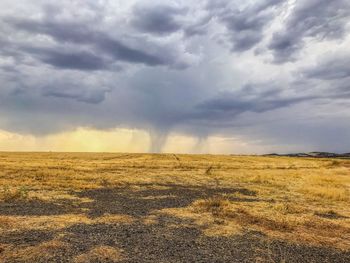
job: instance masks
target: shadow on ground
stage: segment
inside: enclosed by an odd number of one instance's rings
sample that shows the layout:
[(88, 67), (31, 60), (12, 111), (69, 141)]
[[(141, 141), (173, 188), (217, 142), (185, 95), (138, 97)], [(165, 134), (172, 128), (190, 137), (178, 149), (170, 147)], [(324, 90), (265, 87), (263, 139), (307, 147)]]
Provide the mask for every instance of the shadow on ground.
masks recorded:
[(93, 217), (101, 215), (105, 213), (116, 214), (124, 214), (134, 216), (143, 216), (147, 215), (153, 211), (166, 208), (173, 208), (186, 207), (196, 200), (199, 199), (212, 197), (220, 195), (239, 193), (245, 196), (244, 198), (231, 198), (232, 200), (244, 202), (250, 202), (259, 200), (255, 197), (255, 193), (244, 188), (212, 188), (195, 186), (187, 187), (181, 185), (169, 184), (138, 184), (136, 185), (128, 186), (121, 188), (106, 188), (91, 190), (75, 193), (78, 196), (82, 198), (88, 198), (95, 201), (91, 203), (84, 204), (84, 207), (89, 209), (88, 215)]
[(0, 215), (27, 216), (43, 216), (58, 215), (70, 213), (79, 213), (81, 209), (79, 204), (73, 203), (72, 201), (64, 199), (65, 200), (57, 200), (54, 202), (45, 201), (37, 199), (32, 200), (15, 200), (7, 202), (0, 202)]
[[(248, 232), (243, 235), (238, 235), (230, 237), (211, 237), (203, 235), (201, 231), (195, 227), (181, 226), (184, 222), (180, 219), (167, 216), (158, 217), (158, 223), (153, 225), (145, 225), (138, 222), (128, 225), (109, 225), (97, 224), (89, 226), (83, 225), (76, 225), (71, 227), (66, 230), (69, 234), (65, 237), (65, 240), (76, 247), (80, 247), (84, 251), (89, 249), (102, 243), (106, 245), (123, 249), (127, 257), (123, 262), (146, 262), (148, 263), (155, 262), (246, 262), (334, 262), (341, 263), (350, 262), (350, 252), (342, 252), (331, 249), (297, 245), (275, 240), (271, 241), (265, 236), (258, 232)], [(174, 223), (178, 227), (171, 227)]]
[[(144, 217), (159, 209), (185, 207), (198, 199), (207, 198), (219, 195), (239, 193), (241, 198), (232, 197), (232, 200), (243, 202), (251, 202), (258, 201), (255, 193), (243, 188), (214, 188), (194, 186), (188, 187), (170, 184), (141, 184), (115, 188), (104, 188), (73, 193), (82, 198), (89, 198), (94, 201), (87, 203), (83, 203), (78, 207), (72, 202), (66, 201), (56, 204), (38, 201), (21, 202), (17, 208), (14, 204), (0, 204), (0, 215), (34, 215), (53, 215), (69, 213), (86, 213), (91, 219), (106, 214), (131, 215), (135, 219), (132, 223), (96, 224), (76, 224), (58, 231), (8, 231), (0, 237), (0, 244), (10, 245), (19, 249), (25, 249), (54, 239), (58, 239), (68, 245), (62, 251), (58, 248), (49, 255), (43, 254), (31, 262), (71, 262), (74, 257), (101, 245), (113, 247), (122, 250), (124, 256), (120, 262), (167, 262), (171, 263), (180, 262), (322, 262), (350, 262), (350, 252), (339, 251), (334, 249), (299, 245), (275, 240), (270, 241), (267, 237), (258, 232), (248, 232), (243, 235), (239, 235), (228, 237), (208, 237), (188, 219), (182, 219), (166, 215), (159, 215), (155, 224), (145, 224)], [(0, 247), (0, 262), (25, 262), (18, 257), (6, 258), (1, 256), (4, 251)], [(100, 262), (114, 262), (109, 260)]]
[(246, 198), (230, 198), (235, 201), (247, 202), (258, 201), (255, 197), (255, 193), (244, 188), (214, 188), (195, 186), (186, 186), (171, 184), (134, 184), (116, 188), (104, 188), (70, 193), (78, 197), (91, 199), (94, 202), (81, 204), (64, 199), (51, 202), (40, 200), (15, 200), (7, 202), (0, 202), (0, 215), (31, 216), (44, 216), (57, 215), (71, 213), (84, 213), (88, 209), (87, 214), (92, 217), (96, 217), (105, 213), (116, 214), (123, 214), (135, 216), (142, 216), (146, 215), (152, 211), (165, 208), (170, 208), (183, 207), (187, 206), (197, 199), (212, 197), (218, 195), (238, 193), (246, 196)]

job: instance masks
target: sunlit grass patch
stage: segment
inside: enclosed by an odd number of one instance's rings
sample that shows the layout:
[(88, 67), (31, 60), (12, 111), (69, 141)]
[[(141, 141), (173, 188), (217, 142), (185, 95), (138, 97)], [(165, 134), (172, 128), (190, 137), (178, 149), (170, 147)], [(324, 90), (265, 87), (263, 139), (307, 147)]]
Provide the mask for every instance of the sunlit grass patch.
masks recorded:
[(154, 225), (158, 223), (158, 219), (157, 215), (150, 215), (148, 216), (147, 216), (142, 219), (142, 223), (145, 225)]
[(154, 200), (165, 199), (172, 198), (176, 198), (176, 196), (172, 195), (160, 195), (156, 196), (146, 196), (141, 199), (148, 200)]
[(14, 226), (17, 222), (16, 219), (10, 218), (12, 217), (4, 216), (0, 216), (0, 230), (10, 229), (14, 227)]
[(91, 222), (95, 223), (114, 224), (131, 224), (134, 220), (134, 218), (128, 215), (107, 214), (105, 214), (103, 215), (92, 220), (94, 221)]
[(45, 242), (38, 244), (40, 245), (25, 247), (27, 248), (22, 248), (9, 246), (5, 247), (3, 253), (0, 254), (0, 261), (3, 262), (45, 262), (49, 262), (57, 255), (59, 251), (63, 252), (69, 250), (69, 246), (67, 243), (57, 240), (52, 240)]
[(197, 200), (187, 208), (165, 209), (161, 212), (167, 213), (180, 218), (187, 218), (192, 219), (194, 223), (202, 229), (205, 234), (210, 235), (222, 235), (226, 236), (233, 235), (242, 234), (246, 231), (258, 231), (272, 238), (276, 238), (298, 243), (331, 246), (343, 249), (350, 246), (350, 220), (343, 216), (340, 221), (334, 222), (331, 221), (332, 217), (325, 219), (321, 218), (315, 213), (310, 213), (310, 210), (301, 206), (283, 202), (275, 204), (262, 203), (249, 205), (242, 203), (234, 202), (222, 197), (216, 197), (207, 199)]
[(251, 225), (252, 226), (256, 225), (264, 228), (269, 229), (283, 231), (289, 231), (293, 229), (293, 225), (282, 218), (269, 218), (263, 215), (255, 214), (249, 211), (249, 209), (241, 205), (234, 204), (227, 200), (222, 198), (217, 197), (205, 200), (196, 201), (193, 205), (194, 211), (199, 212), (209, 212), (215, 217), (228, 220), (233, 220), (243, 226)]
[(9, 202), (9, 201), (18, 200), (23, 200), (28, 199), (29, 190), (26, 186), (14, 187), (10, 188), (9, 186), (5, 185), (0, 192), (0, 201)]
[(304, 207), (300, 205), (296, 205), (291, 203), (279, 203), (273, 206), (273, 208), (274, 210), (283, 214), (295, 214), (306, 213), (307, 211), (308, 210)]
[(94, 262), (107, 263), (119, 262), (123, 259), (121, 250), (108, 246), (99, 246), (93, 248), (87, 252), (82, 254), (78, 256), (74, 259), (74, 263), (96, 263)]
[[(65, 228), (78, 223), (91, 224), (93, 221), (83, 214), (65, 214), (61, 215), (39, 216), (0, 216), (0, 222), (8, 222), (11, 226), (11, 230), (56, 230)], [(7, 228), (3, 228), (3, 230), (7, 230)]]
[(53, 202), (62, 200), (75, 202), (80, 203), (88, 203), (93, 202), (93, 200), (88, 198), (82, 198), (72, 193), (69, 193), (69, 191), (65, 191), (63, 190), (59, 191), (55, 190), (42, 190), (38, 189), (40, 190), (33, 190), (29, 192), (28, 197), (30, 199), (35, 199), (44, 201)]
[(303, 186), (301, 190), (306, 196), (316, 199), (321, 200), (343, 201), (349, 201), (350, 199), (350, 191), (346, 188), (341, 187), (323, 186)]
[(106, 224), (128, 224), (132, 223), (134, 219), (130, 216), (126, 215), (106, 214), (96, 218), (91, 218), (84, 214), (64, 214), (62, 215), (38, 216), (0, 216), (0, 230), (6, 230), (10, 227), (11, 229), (22, 230), (58, 230), (66, 228), (76, 224), (87, 224), (85, 225), (101, 223)]

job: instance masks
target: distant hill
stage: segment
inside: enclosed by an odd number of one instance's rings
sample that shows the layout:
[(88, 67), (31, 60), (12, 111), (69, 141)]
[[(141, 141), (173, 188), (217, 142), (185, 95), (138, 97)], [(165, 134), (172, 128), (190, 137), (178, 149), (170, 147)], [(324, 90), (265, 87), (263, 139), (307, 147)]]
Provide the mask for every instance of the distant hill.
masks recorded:
[(327, 152), (311, 152), (307, 153), (300, 153), (282, 154), (273, 153), (269, 154), (265, 154), (264, 156), (281, 156), (298, 157), (303, 157), (322, 158), (350, 158), (350, 153), (342, 153), (342, 154)]

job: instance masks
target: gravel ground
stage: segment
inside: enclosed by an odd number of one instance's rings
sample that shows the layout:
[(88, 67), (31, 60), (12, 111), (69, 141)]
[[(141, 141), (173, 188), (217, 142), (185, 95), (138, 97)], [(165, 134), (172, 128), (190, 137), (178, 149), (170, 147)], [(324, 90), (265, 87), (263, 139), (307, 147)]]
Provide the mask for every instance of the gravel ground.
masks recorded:
[[(34, 262), (72, 262), (74, 257), (87, 251), (94, 247), (103, 245), (117, 248), (123, 251), (123, 258), (120, 262), (165, 262), (169, 263), (182, 262), (324, 262), (350, 263), (350, 252), (339, 251), (334, 249), (293, 244), (268, 238), (259, 232), (247, 232), (246, 234), (228, 237), (210, 237), (203, 234), (191, 221), (164, 215), (157, 217), (158, 224), (145, 224), (143, 220), (145, 216), (150, 215), (152, 211), (164, 208), (184, 207), (190, 204), (196, 199), (210, 197), (220, 194), (237, 192), (243, 194), (246, 198), (235, 198), (234, 200), (244, 202), (253, 202), (257, 201), (255, 193), (244, 189), (231, 189), (219, 188), (215, 189), (199, 187), (187, 187), (175, 185), (157, 185), (157, 187), (166, 187), (166, 189), (150, 189), (155, 185), (137, 185), (146, 190), (134, 191), (127, 187), (111, 189), (107, 188), (80, 192), (75, 194), (80, 197), (88, 197), (94, 201), (90, 203), (84, 203), (79, 206), (67, 200), (56, 204), (39, 201), (4, 203), (0, 204), (0, 215), (55, 215), (69, 213), (85, 213), (93, 219), (106, 213), (129, 215), (136, 219), (131, 223), (115, 224), (76, 224), (59, 231), (6, 231), (0, 238), (0, 244), (7, 244), (22, 248), (37, 245), (55, 238), (67, 243), (69, 247), (57, 251), (48, 259), (44, 257)], [(4, 259), (4, 262), (23, 262), (15, 259)], [(163, 197), (170, 196), (165, 198), (147, 198), (150, 197)], [(0, 256), (2, 252), (0, 247)]]

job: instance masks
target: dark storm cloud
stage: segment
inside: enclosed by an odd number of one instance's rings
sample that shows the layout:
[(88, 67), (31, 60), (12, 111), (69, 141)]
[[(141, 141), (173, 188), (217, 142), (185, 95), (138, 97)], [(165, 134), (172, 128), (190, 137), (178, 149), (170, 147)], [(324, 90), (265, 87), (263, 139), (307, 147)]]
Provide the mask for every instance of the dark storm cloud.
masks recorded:
[[(284, 143), (296, 145), (343, 145), (336, 142), (329, 126), (339, 128), (344, 147), (350, 145), (349, 131), (350, 125), (343, 122), (349, 118), (348, 109), (350, 105), (348, 39), (346, 40), (347, 2), (338, 0), (332, 1), (300, 0), (292, 10), (286, 9), (292, 1), (273, 0), (245, 1), (206, 0), (190, 1), (175, 0), (171, 1), (120, 0), (110, 1), (77, 1), (63, 0), (59, 2), (35, 0), (31, 1), (1, 0), (0, 5), (0, 129), (23, 133), (42, 135), (84, 127), (103, 129), (121, 127), (149, 131), (155, 150), (160, 150), (169, 133), (188, 134), (202, 138), (213, 135), (232, 136), (248, 135), (248, 139), (270, 141), (276, 146)], [(277, 61), (296, 59), (298, 63), (276, 64), (266, 60), (264, 47), (272, 39), (270, 46)], [(337, 39), (337, 42), (327, 42), (323, 50), (312, 45), (324, 40)], [(339, 56), (331, 55), (324, 59), (319, 58), (333, 50), (338, 50)], [(259, 52), (246, 52), (258, 47)], [(298, 51), (304, 51), (303, 56), (297, 57)]]
[(218, 18), (225, 26), (228, 32), (230, 40), (232, 44), (232, 51), (239, 52), (245, 51), (250, 49), (260, 42), (264, 37), (263, 33), (265, 28), (274, 18), (274, 8), (282, 2), (282, 0), (264, 0), (250, 5), (242, 9), (235, 7), (230, 7), (227, 2), (215, 3), (210, 2), (208, 8), (213, 8), (218, 14)]
[[(82, 51), (75, 53), (71, 53), (71, 60), (65, 53), (55, 52), (49, 54), (48, 50), (43, 50), (43, 61), (53, 65), (70, 68), (77, 68), (84, 69), (82, 65), (86, 59), (87, 69), (93, 69), (106, 68), (108, 63), (101, 58), (102, 55), (112, 57), (116, 63), (118, 61), (132, 63), (139, 63), (151, 66), (157, 66), (162, 65), (177, 68), (181, 68), (186, 67), (186, 63), (178, 60), (180, 59), (171, 49), (163, 47), (143, 39), (125, 38), (123, 42), (112, 37), (107, 33), (99, 31), (76, 22), (65, 22), (45, 19), (41, 20), (12, 18), (8, 18), (4, 21), (13, 27), (17, 30), (22, 30), (37, 35), (46, 35), (51, 37), (56, 40), (58, 44), (65, 45), (70, 44), (74, 44), (88, 48), (93, 50), (95, 54), (91, 52)], [(31, 50), (36, 50), (36, 55), (39, 49), (34, 46)], [(75, 60), (81, 60), (82, 64)], [(99, 58), (96, 54), (100, 54)], [(27, 50), (30, 51), (29, 47)]]
[(341, 53), (329, 54), (319, 59), (315, 65), (304, 68), (299, 71), (299, 76), (303, 81), (302, 85), (305, 87), (315, 87), (315, 93), (317, 90), (326, 99), (336, 101), (342, 100), (346, 100), (350, 98), (350, 56), (347, 52), (343, 54)]
[(101, 103), (105, 98), (106, 93), (107, 91), (106, 90), (96, 89), (91, 89), (84, 87), (80, 86), (66, 87), (68, 86), (63, 87), (61, 86), (60, 88), (54, 87), (45, 87), (42, 94), (45, 96), (50, 97), (73, 99), (80, 102), (95, 104)]
[(23, 48), (25, 50), (33, 55), (43, 62), (49, 64), (58, 68), (67, 69), (88, 70), (86, 71), (93, 70), (100, 70), (107, 69), (108, 65), (109, 65), (108, 61), (90, 52), (84, 51), (77, 51), (61, 50), (57, 49), (57, 50), (50, 48), (51, 49), (45, 48)]
[[(230, 3), (226, 1), (208, 1), (202, 10), (207, 12), (192, 18), (190, 23), (183, 18), (187, 15), (194, 15), (189, 9), (154, 3), (145, 5), (145, 4), (136, 5), (133, 10), (133, 17), (131, 20), (131, 24), (140, 31), (145, 33), (149, 33), (157, 35), (165, 35), (177, 32), (184, 32), (186, 37), (190, 37), (198, 35), (203, 35), (208, 33), (208, 27), (213, 20), (219, 21), (226, 29), (226, 34), (232, 45), (231, 50), (235, 52), (242, 52), (250, 49), (260, 42), (264, 37), (263, 33), (265, 28), (274, 18), (274, 8), (284, 2), (281, 0), (261, 0), (256, 3), (249, 5), (242, 9), (234, 3)], [(199, 10), (202, 6), (198, 3)]]
[(310, 0), (308, 1), (296, 1), (295, 6), (288, 18), (283, 30), (276, 32), (273, 36), (270, 44), (269, 45), (269, 49), (273, 51), (275, 62), (280, 63), (296, 59), (295, 55), (305, 44), (305, 39), (309, 37), (319, 39), (317, 40), (332, 39), (338, 39), (344, 37), (346, 30), (346, 25), (349, 21), (350, 13), (350, 2), (346, 0)]
[(131, 20), (131, 24), (140, 31), (148, 33), (152, 33), (161, 35), (165, 34), (169, 34), (180, 30), (182, 26), (177, 20), (175, 16), (183, 14), (186, 12), (186, 9), (182, 9), (167, 5), (162, 4), (158, 4), (148, 5), (140, 4), (142, 5), (136, 5), (133, 10), (133, 19)]
[(277, 87), (274, 87), (275, 84), (271, 83), (263, 83), (259, 84), (249, 84), (243, 87), (242, 91), (236, 92), (226, 92), (203, 102), (197, 105), (197, 107), (200, 111), (200, 115), (205, 118), (223, 118), (231, 121), (236, 116), (245, 112), (263, 113), (265, 112), (287, 107), (306, 101), (310, 101), (319, 98), (316, 96), (303, 96), (289, 95), (289, 96), (281, 94), (283, 90)]
[(151, 34), (159, 37), (172, 35), (170, 34), (180, 32), (187, 38), (199, 35), (205, 35), (208, 31), (208, 27), (216, 13), (212, 12), (208, 12), (202, 5), (200, 1), (199, 1), (193, 10), (190, 6), (172, 5), (169, 3), (149, 2), (146, 4), (141, 2), (141, 3), (134, 5), (132, 12), (132, 18), (130, 19), (130, 23), (138, 32), (143, 33)]

